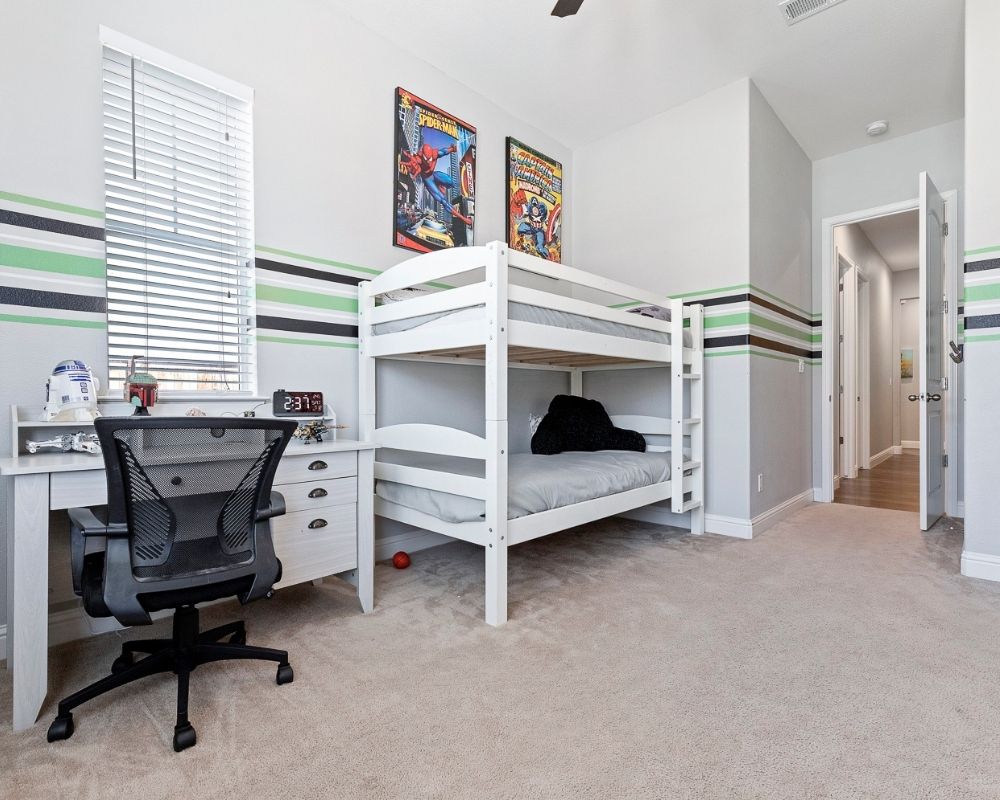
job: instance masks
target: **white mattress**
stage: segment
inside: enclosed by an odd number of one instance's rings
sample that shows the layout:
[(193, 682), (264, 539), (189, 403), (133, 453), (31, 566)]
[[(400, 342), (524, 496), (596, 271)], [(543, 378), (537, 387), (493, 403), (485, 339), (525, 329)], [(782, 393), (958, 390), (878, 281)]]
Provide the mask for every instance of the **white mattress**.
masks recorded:
[[(509, 306), (508, 315), (511, 320), (522, 321), (631, 339), (666, 344), (671, 343), (669, 334), (617, 322), (608, 321), (562, 311), (513, 302)], [(444, 325), (481, 319), (485, 313), (485, 306), (481, 305), (453, 311), (436, 313), (375, 325), (375, 335), (399, 332), (423, 326)], [(690, 332), (684, 331), (684, 346), (691, 347)]]
[[(599, 451), (595, 452), (567, 452), (555, 455), (513, 454), (508, 459), (508, 518), (512, 519), (665, 481), (670, 478), (670, 452)], [(485, 514), (485, 501), (379, 479), (375, 493), (383, 499), (436, 517), (447, 522), (457, 523), (482, 520)], [(378, 461), (415, 466), (469, 476), (484, 477), (484, 461), (403, 452), (383, 449), (379, 451)]]

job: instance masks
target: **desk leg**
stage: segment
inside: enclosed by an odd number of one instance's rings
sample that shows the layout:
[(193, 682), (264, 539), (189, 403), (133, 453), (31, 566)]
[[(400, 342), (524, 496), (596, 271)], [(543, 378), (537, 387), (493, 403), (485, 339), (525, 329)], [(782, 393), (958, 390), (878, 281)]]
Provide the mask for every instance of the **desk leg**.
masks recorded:
[(8, 612), (10, 622), (13, 628), (9, 652), (13, 673), (13, 726), (15, 731), (25, 730), (35, 724), (47, 691), (48, 611), (48, 546), (49, 474), (15, 475), (13, 494), (13, 530), (8, 532), (8, 556), (13, 566), (11, 573), (13, 588), (11, 594), (12, 604)]
[(374, 602), (374, 476), (374, 450), (368, 449), (358, 451), (358, 500), (357, 504), (358, 594), (363, 611), (367, 614), (373, 610)]

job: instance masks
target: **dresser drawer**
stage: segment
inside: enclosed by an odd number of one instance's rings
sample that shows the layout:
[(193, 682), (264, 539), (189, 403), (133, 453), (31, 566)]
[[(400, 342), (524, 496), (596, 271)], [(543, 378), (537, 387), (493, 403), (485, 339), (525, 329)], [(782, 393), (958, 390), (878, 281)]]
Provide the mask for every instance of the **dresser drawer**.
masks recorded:
[(355, 451), (337, 452), (297, 453), (293, 455), (284, 454), (275, 472), (274, 485), (305, 482), (353, 476), (357, 474), (357, 455)]
[(317, 480), (299, 483), (292, 483), (276, 486), (275, 490), (283, 495), (288, 513), (356, 503), (357, 499), (357, 477), (348, 477), (325, 480)]
[[(271, 520), (272, 537), (276, 554), (282, 563), (283, 573), (279, 588), (356, 568), (357, 564), (356, 519), (356, 504), (352, 503), (313, 510), (289, 513)], [(326, 524), (321, 527), (309, 527), (321, 522)]]
[(89, 507), (107, 504), (107, 479), (104, 469), (67, 472), (54, 472), (50, 474), (50, 508), (54, 510), (78, 507)]

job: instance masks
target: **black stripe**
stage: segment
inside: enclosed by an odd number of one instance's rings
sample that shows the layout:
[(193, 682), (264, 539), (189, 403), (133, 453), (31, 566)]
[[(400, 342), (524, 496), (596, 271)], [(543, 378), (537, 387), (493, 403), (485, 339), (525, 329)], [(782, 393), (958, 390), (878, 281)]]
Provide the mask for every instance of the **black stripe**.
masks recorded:
[(990, 314), (988, 315), (983, 315), (968, 317), (964, 321), (964, 326), (965, 330), (988, 328), (1000, 327), (1000, 314)]
[(274, 261), (268, 259), (256, 258), (255, 263), (257, 268), (307, 278), (355, 286), (365, 279), (358, 277), (345, 275)]
[(83, 312), (102, 313), (106, 312), (107, 302), (105, 297), (70, 294), (13, 287), (0, 286), (0, 303), (4, 304), (40, 308), (56, 309)]
[(258, 328), (304, 333), (338, 336), (356, 338), (358, 334), (358, 327), (353, 325), (288, 318), (257, 315), (256, 324)]
[(705, 350), (710, 349), (743, 345), (752, 345), (756, 347), (781, 353), (795, 355), (803, 358), (818, 359), (822, 357), (822, 351), (812, 351), (777, 342), (756, 335), (744, 334), (719, 337), (705, 338), (704, 343)]
[(959, 316), (963, 315), (965, 310), (964, 306), (959, 305), (957, 309), (957, 313)]
[(89, 239), (103, 241), (105, 237), (103, 228), (77, 223), (73, 223), (4, 209), (0, 209), (0, 223), (26, 228)]
[(750, 293), (739, 294), (703, 299), (685, 300), (685, 305), (699, 304), (706, 307), (733, 304), (743, 302), (750, 302), (778, 313), (786, 317), (806, 325), (821, 324), (810, 320), (771, 301), (759, 297)]
[(973, 262), (969, 262), (964, 265), (964, 270), (966, 273), (982, 271), (994, 269), (1000, 269), (1000, 258), (994, 258)]
[(810, 321), (810, 326), (813, 327), (818, 327), (822, 326), (822, 319), (815, 319)]

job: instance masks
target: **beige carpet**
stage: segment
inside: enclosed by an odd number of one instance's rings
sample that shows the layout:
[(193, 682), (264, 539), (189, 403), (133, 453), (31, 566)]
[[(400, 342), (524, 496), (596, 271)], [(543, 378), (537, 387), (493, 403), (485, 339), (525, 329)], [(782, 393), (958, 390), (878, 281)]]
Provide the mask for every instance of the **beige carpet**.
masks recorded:
[[(946, 528), (921, 535), (914, 514), (837, 505), (812, 506), (751, 542), (708, 536), (698, 538), (620, 520), (602, 522), (516, 548), (511, 555), (511, 623), (497, 631), (481, 623), (481, 550), (458, 543), (417, 554), (409, 571), (377, 567), (377, 612), (365, 618), (343, 585), (301, 586), (242, 610), (253, 642), (289, 648), (296, 674), (294, 685), (276, 687), (272, 666), (234, 663), (202, 667), (192, 678), (192, 714), (199, 745), (178, 756), (171, 751), (175, 682), (158, 676), (77, 710), (75, 737), (64, 743), (46, 745), (45, 732), (56, 698), (103, 674), (115, 654), (117, 638), (106, 636), (52, 650), (50, 700), (37, 727), (20, 735), (10, 734), (10, 676), (0, 677), (0, 797), (9, 798), (590, 798), (1000, 798), (1000, 586), (958, 576), (961, 531)], [(205, 612), (205, 624), (218, 623), (240, 612), (228, 604)]]

